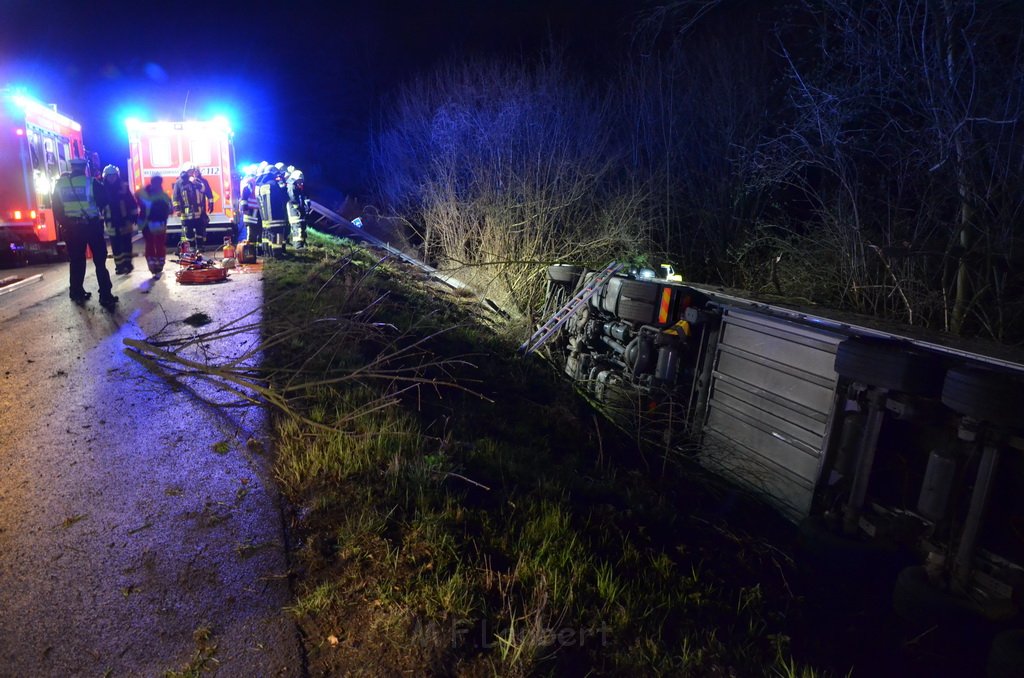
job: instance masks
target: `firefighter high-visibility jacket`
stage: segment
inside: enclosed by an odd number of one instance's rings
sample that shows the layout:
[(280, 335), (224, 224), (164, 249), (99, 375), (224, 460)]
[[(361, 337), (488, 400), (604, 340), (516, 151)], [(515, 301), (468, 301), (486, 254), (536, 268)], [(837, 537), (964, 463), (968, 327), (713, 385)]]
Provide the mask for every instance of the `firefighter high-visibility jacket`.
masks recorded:
[(243, 223), (255, 225), (260, 222), (260, 205), (255, 188), (254, 181), (243, 183), (240, 191), (239, 208), (243, 218)]
[(156, 191), (151, 184), (140, 189), (136, 194), (140, 210), (140, 216), (144, 229), (162, 231), (166, 230), (166, 222), (172, 211), (173, 207), (171, 198), (161, 189)]
[(296, 181), (289, 179), (287, 183), (288, 201), (288, 213), (289, 223), (294, 226), (305, 223), (308, 216), (308, 200), (303, 182)]
[(259, 201), (262, 220), (264, 228), (273, 228), (284, 227), (288, 226), (287, 215), (287, 205), (288, 199), (287, 190), (284, 184), (285, 183), (275, 180), (257, 186), (257, 196)]
[(118, 181), (117, 185), (105, 184), (107, 192), (107, 205), (102, 209), (105, 231), (108, 236), (131, 235), (138, 218), (138, 205), (128, 188), (127, 182)]
[(204, 209), (204, 204), (206, 199), (202, 183), (183, 175), (174, 185), (172, 199), (174, 208), (181, 216), (183, 220), (201, 219)]
[(62, 174), (54, 185), (53, 204), (55, 218), (58, 224), (69, 226), (99, 219), (101, 207), (106, 206), (105, 193), (101, 183), (97, 180), (84, 174)]

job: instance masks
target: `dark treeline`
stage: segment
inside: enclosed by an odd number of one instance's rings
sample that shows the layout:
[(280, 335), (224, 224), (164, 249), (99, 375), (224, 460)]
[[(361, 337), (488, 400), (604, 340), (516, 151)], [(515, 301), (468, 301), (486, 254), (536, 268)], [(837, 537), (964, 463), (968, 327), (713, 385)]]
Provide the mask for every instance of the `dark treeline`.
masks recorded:
[(1021, 255), (1024, 196), (1024, 54), (1024, 4), (1013, 0), (795, 0), (781, 2), (679, 0), (645, 7), (612, 50), (623, 55), (609, 72), (582, 69), (555, 44), (536, 60), (453, 61), (401, 89), (388, 105), (374, 138), (371, 156), (379, 200), (412, 225), (431, 259), (453, 268), (526, 313), (537, 302), (537, 262), (582, 261), (593, 263), (641, 253), (673, 261), (688, 279), (799, 299), (961, 334), (1018, 343), (1024, 340), (1024, 291)]

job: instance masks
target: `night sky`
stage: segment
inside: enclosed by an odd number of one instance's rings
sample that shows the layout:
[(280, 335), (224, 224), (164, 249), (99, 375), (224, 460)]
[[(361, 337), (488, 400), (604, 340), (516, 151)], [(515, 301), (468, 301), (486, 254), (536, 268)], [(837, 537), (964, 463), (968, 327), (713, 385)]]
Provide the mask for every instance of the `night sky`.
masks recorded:
[(267, 9), (259, 2), (207, 1), (180, 3), (112, 2), (71, 3), (42, 0), (0, 0), (0, 85), (14, 85), (83, 123), (86, 146), (124, 169), (128, 146), (122, 121), (130, 116), (146, 119), (206, 118), (225, 113), (234, 124), (238, 162), (279, 161), (296, 165), (329, 168), (338, 190), (348, 191), (357, 180), (368, 128), (393, 88), (446, 58), (532, 56), (551, 40), (585, 65), (610, 60), (629, 32), (631, 15), (641, 3), (634, 0), (491, 0), (324, 2), (288, 1)]

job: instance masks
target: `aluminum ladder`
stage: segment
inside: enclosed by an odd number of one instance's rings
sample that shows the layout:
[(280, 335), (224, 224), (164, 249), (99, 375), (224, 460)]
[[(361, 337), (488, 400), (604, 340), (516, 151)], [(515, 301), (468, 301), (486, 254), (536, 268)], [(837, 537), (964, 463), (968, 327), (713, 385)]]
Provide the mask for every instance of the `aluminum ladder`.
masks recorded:
[(577, 313), (589, 300), (596, 292), (598, 288), (604, 284), (616, 273), (625, 266), (625, 264), (612, 261), (580, 289), (575, 296), (556, 312), (527, 340), (519, 347), (518, 352), (528, 355), (542, 346), (566, 321)]

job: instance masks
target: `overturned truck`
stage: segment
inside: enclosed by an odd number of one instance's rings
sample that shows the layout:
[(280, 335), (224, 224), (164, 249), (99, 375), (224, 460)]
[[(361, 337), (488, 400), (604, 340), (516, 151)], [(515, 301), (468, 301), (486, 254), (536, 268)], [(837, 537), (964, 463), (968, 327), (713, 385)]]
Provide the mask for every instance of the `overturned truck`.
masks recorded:
[(529, 352), (544, 343), (558, 365), (613, 417), (661, 447), (692, 456), (701, 465), (758, 494), (796, 524), (811, 551), (828, 552), (847, 567), (870, 568), (873, 561), (900, 552), (907, 566), (893, 573), (893, 602), (899, 615), (931, 623), (983, 629), (1019, 656), (1024, 615), (1024, 367), (1008, 349), (959, 344), (944, 336), (796, 306), (761, 302), (746, 296), (641, 274), (623, 274), (615, 264), (599, 272), (562, 265), (549, 267), (546, 300), (550, 320), (522, 347)]

